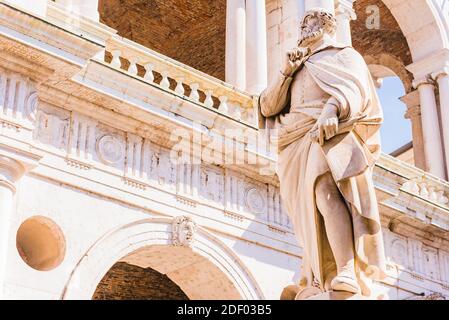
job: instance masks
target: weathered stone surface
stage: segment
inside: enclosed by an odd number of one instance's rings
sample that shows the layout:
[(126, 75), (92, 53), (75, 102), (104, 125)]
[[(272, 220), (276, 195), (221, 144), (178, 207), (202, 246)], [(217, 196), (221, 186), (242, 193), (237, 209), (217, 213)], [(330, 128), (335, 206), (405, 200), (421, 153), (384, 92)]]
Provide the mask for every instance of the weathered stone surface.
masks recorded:
[[(213, 166), (208, 161), (195, 166), (191, 176), (167, 160), (171, 145), (166, 133), (184, 126), (179, 121), (184, 115), (167, 117), (164, 109), (174, 104), (195, 120), (206, 119), (205, 107), (193, 109), (193, 104), (144, 81), (138, 81), (129, 74), (100, 63), (93, 56), (99, 47), (86, 40), (93, 31), (69, 13), (61, 14), (70, 29), (57, 28), (49, 21), (36, 18), (0, 4), (0, 23), (6, 33), (0, 37), (2, 52), (0, 79), (3, 88), (14, 88), (10, 79), (19, 79), (20, 74), (39, 84), (35, 88), (39, 96), (37, 114), (29, 119), (17, 107), (34, 105), (12, 103), (11, 97), (25, 98), (8, 89), (8, 106), (0, 116), (3, 153), (16, 162), (3, 160), (1, 170), (13, 178), (14, 164), (36, 165), (32, 173), (22, 175), (14, 197), (3, 192), (1, 204), (13, 204), (9, 215), (3, 215), (10, 225), (0, 224), (8, 237), (5, 279), (1, 283), (5, 299), (90, 299), (100, 280), (111, 266), (129, 254), (145, 268), (150, 267), (169, 277), (192, 299), (214, 298), (277, 299), (287, 283), (297, 283), (301, 274), (298, 268), (304, 254), (294, 238), (285, 211), (281, 205), (277, 178), (258, 174), (256, 166)], [(374, 284), (373, 299), (406, 299), (436, 292), (438, 298), (449, 294), (449, 243), (448, 184), (397, 159), (383, 155), (374, 171), (374, 181), (380, 206), (387, 258), (388, 278), (383, 282)], [(17, 252), (16, 232), (24, 221), (35, 215), (42, 215), (54, 221), (61, 228), (68, 248), (60, 266), (45, 273), (29, 267)], [(273, 31), (274, 54), (295, 43), (296, 23), (291, 8), (298, 0), (271, 0), (267, 2), (271, 29), (283, 23), (282, 34)], [(192, 247), (173, 245), (172, 222), (174, 216), (193, 215), (199, 227)], [(447, 40), (434, 25), (430, 25), (412, 35), (421, 58), (432, 51), (432, 33)], [(398, 18), (406, 16), (417, 23), (412, 27), (420, 28), (422, 10), (406, 11), (420, 3), (424, 10), (429, 1), (400, 2)], [(212, 120), (222, 128), (235, 122), (217, 113)], [(165, 278), (159, 275), (150, 282), (167, 292)], [(117, 45), (125, 54), (135, 47), (128, 44)], [(103, 38), (120, 39), (105, 29)], [(76, 65), (66, 59), (74, 55), (79, 58)], [(171, 68), (168, 63), (161, 63), (159, 71)], [(218, 90), (219, 84), (212, 84), (212, 90)], [(242, 154), (250, 156), (246, 148)]]

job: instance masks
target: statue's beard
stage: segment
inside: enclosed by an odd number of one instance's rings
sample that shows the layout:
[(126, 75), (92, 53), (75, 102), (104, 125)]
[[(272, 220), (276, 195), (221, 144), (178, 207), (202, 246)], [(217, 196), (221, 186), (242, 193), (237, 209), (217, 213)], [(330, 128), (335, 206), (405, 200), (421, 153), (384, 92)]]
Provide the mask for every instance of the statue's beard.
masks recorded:
[(300, 45), (310, 45), (314, 43), (323, 37), (324, 33), (324, 29), (322, 28), (318, 29), (320, 30), (313, 31), (309, 30), (305, 31), (302, 32), (300, 41), (299, 42)]

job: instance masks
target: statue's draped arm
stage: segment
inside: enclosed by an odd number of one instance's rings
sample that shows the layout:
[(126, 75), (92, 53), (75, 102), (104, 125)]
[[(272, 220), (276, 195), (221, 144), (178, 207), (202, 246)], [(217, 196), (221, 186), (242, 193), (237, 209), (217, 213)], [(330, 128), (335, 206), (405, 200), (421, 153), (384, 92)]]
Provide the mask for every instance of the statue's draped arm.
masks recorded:
[(293, 79), (292, 77), (287, 77), (279, 72), (275, 80), (269, 85), (267, 89), (263, 91), (260, 97), (259, 104), (260, 102), (260, 110), (263, 116), (268, 118), (276, 115), (282, 112), (282, 111), (290, 100), (290, 85)]

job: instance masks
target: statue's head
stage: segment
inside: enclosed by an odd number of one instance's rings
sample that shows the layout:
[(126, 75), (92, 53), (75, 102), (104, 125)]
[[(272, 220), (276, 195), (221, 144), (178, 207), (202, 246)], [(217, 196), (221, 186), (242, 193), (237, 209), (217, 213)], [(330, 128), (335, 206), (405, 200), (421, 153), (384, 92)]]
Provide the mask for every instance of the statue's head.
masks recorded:
[(337, 22), (333, 14), (325, 9), (321, 8), (315, 8), (307, 11), (301, 24), (301, 34), (299, 42), (300, 46), (306, 47), (311, 45), (321, 40), (328, 35), (331, 39), (335, 35), (337, 28)]

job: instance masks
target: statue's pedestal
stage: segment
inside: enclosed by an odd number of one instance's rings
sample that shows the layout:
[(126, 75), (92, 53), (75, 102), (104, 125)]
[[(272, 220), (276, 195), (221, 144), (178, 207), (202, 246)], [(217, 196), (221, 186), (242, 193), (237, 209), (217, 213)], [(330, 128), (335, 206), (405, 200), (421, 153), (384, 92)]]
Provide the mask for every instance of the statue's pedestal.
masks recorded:
[(315, 287), (309, 287), (301, 289), (298, 285), (291, 285), (284, 288), (281, 296), (281, 300), (370, 300), (370, 299), (360, 294), (355, 294), (341, 291), (321, 292), (321, 290)]
[(320, 294), (308, 298), (305, 300), (369, 300), (369, 299), (359, 294), (354, 294), (346, 292), (339, 292), (335, 291), (337, 292), (328, 292)]

